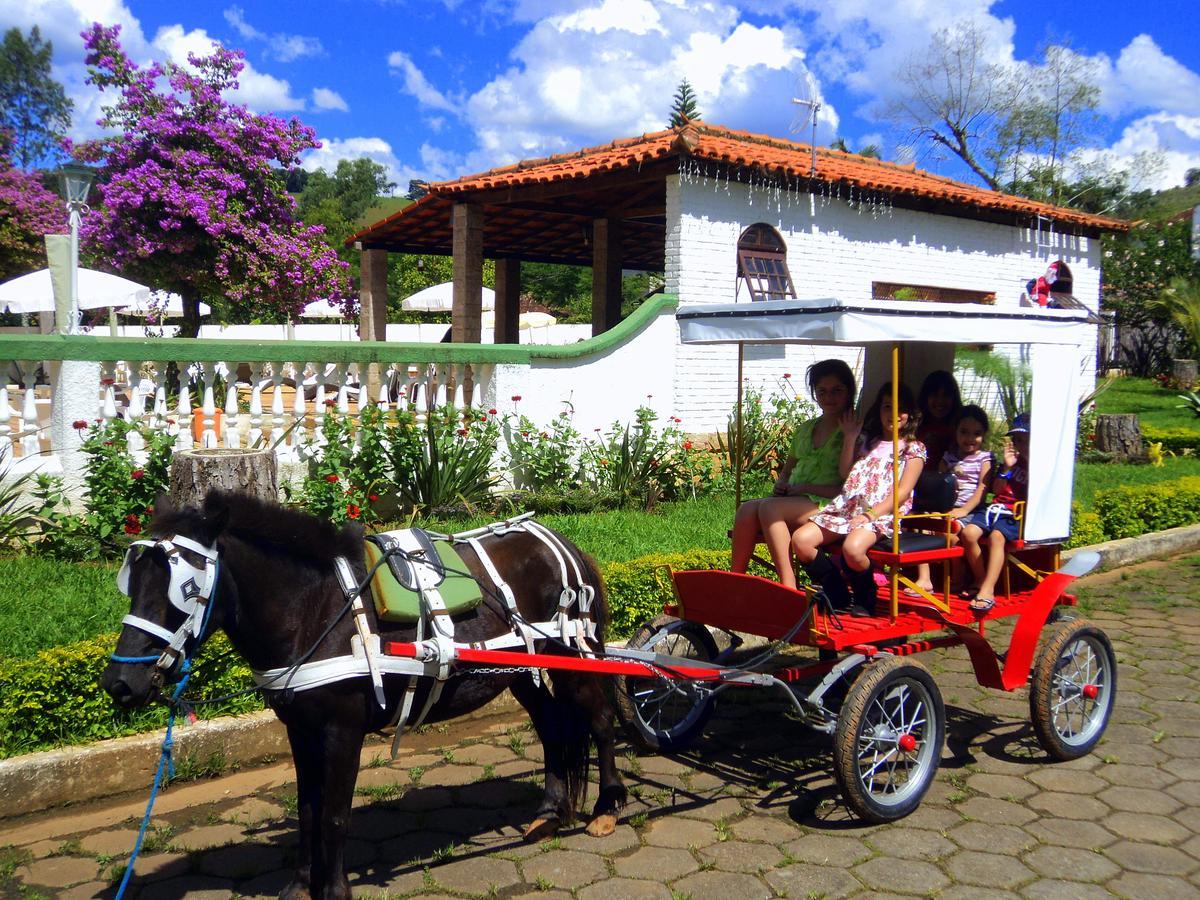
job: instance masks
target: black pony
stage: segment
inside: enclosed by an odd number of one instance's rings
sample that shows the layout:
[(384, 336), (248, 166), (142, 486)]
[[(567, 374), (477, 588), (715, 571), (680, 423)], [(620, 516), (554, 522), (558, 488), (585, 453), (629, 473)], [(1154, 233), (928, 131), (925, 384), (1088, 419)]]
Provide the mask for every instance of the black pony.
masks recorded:
[[(132, 616), (143, 624), (124, 627), (114, 656), (121, 659), (159, 657), (169, 633), (182, 628), (187, 612), (167, 600), (173, 570), (167, 553), (178, 554), (191, 570), (204, 572), (205, 559), (187, 546), (216, 547), (219, 564), (209, 622), (183, 647), (190, 654), (205, 636), (220, 627), (254, 671), (291, 666), (318, 644), (313, 661), (348, 654), (355, 629), (352, 614), (341, 617), (322, 641), (321, 635), (347, 603), (335, 572), (335, 558), (345, 556), (359, 581), (365, 576), (362, 534), (357, 525), (338, 529), (311, 516), (237, 494), (212, 491), (201, 510), (160, 508), (149, 531), (154, 539), (183, 538), (172, 548), (160, 544), (131, 559), (127, 577)], [(302, 691), (265, 690), (266, 700), (287, 728), (297, 776), (301, 846), (297, 874), (282, 897), (350, 898), (343, 853), (364, 735), (387, 726), (399, 710), (410, 676), (384, 675), (386, 708), (379, 706), (369, 677), (357, 677)], [(586, 831), (598, 837), (611, 833), (626, 795), (615, 765), (613, 713), (599, 676), (555, 671), (550, 686), (537, 684), (529, 671), (474, 676), (460, 671), (450, 677), (425, 721), (445, 720), (479, 708), (508, 687), (528, 712), (545, 751), (545, 794), (536, 818), (525, 830), (526, 839), (543, 839), (571, 820), (586, 788), (589, 738), (596, 742), (601, 790)], [(534, 535), (520, 530), (481, 538), (482, 545), (515, 596), (520, 615), (526, 622), (546, 622), (556, 614), (562, 590), (561, 567), (551, 550)], [(178, 676), (151, 663), (113, 660), (103, 674), (102, 685), (120, 706), (134, 707), (163, 697), (164, 683)], [(483, 605), (455, 622), (456, 641), (479, 641), (511, 631), (506, 604), (486, 591)], [(593, 608), (600, 644), (607, 613), (599, 574), (589, 557), (560, 537), (597, 593)], [(490, 589), (493, 583), (471, 547), (460, 544), (461, 555), (480, 584)], [(384, 640), (413, 641), (415, 627), (379, 625)], [(421, 710), (434, 680), (420, 679), (412, 709)]]

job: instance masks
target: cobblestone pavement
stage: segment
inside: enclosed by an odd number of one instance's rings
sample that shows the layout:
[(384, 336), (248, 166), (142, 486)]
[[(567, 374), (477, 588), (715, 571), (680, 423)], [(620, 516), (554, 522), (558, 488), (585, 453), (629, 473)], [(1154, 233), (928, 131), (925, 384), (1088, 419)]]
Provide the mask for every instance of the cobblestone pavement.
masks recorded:
[[(707, 898), (892, 896), (1074, 898), (1108, 897), (1195, 898), (1200, 892), (1200, 681), (1200, 560), (1199, 556), (1093, 577), (1080, 590), (1089, 614), (1114, 640), (1120, 663), (1118, 701), (1106, 738), (1094, 754), (1070, 763), (1050, 763), (1032, 737), (1025, 690), (1011, 696), (977, 687), (962, 649), (926, 654), (948, 705), (948, 742), (936, 781), (916, 813), (889, 826), (864, 826), (843, 808), (832, 780), (828, 741), (805, 730), (775, 698), (742, 696), (723, 703), (694, 752), (672, 758), (628, 753), (621, 763), (634, 798), (614, 836), (593, 840), (575, 828), (552, 842), (531, 846), (521, 843), (519, 828), (535, 811), (540, 773), (530, 731), (515, 717), (473, 730), (420, 735), (396, 762), (388, 764), (384, 745), (365, 751), (347, 862), (357, 897), (374, 897)], [(288, 765), (282, 763), (171, 788), (161, 797), (133, 891), (140, 898), (274, 896), (286, 882), (294, 839), (294, 789)], [(111, 897), (111, 881), (132, 846), (144, 801), (141, 795), (0, 823), (0, 891), (6, 896)]]

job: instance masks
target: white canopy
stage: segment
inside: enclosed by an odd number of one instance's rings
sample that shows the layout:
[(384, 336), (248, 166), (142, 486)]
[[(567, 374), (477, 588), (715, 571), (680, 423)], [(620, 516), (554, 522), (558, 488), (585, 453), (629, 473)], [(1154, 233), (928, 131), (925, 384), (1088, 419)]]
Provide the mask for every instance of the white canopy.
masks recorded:
[(866, 344), (875, 342), (912, 341), (963, 344), (990, 344), (1081, 343), (1091, 338), (1087, 311), (1025, 307), (997, 307), (971, 303), (943, 303), (916, 301), (867, 301), (851, 303), (832, 298), (805, 300), (787, 300), (681, 306), (676, 313), (683, 343), (728, 343), (732, 342)]
[(878, 301), (848, 302), (829, 298), (681, 306), (676, 313), (682, 342), (698, 344), (737, 343), (790, 343), (867, 345), (868, 369), (880, 374), (888, 364), (872, 355), (896, 342), (915, 344), (1021, 344), (1023, 357), (1032, 377), (1028, 508), (1025, 515), (1024, 536), (1027, 541), (1060, 541), (1069, 535), (1082, 348), (1094, 345), (1095, 334), (1086, 310), (1009, 307), (912, 301)]
[[(122, 315), (146, 317), (179, 317), (183, 315), (183, 301), (180, 295), (163, 291), (146, 291), (127, 305), (118, 307), (117, 312)], [(211, 308), (207, 303), (199, 302), (199, 310), (201, 317), (211, 314)]]
[(327, 299), (319, 299), (307, 303), (299, 315), (304, 318), (347, 318), (341, 304), (333, 302)]
[[(449, 312), (453, 307), (453, 282), (445, 282), (424, 289), (402, 300), (402, 309), (406, 311)], [(482, 287), (482, 310), (492, 310), (495, 306), (495, 293), (491, 288)]]
[[(135, 302), (140, 297), (148, 297), (151, 291), (148, 287), (117, 275), (86, 268), (78, 268), (78, 301), (80, 309), (116, 307)], [(43, 269), (0, 284), (0, 308), (12, 313), (29, 313), (56, 310), (50, 269)]]
[[(518, 322), (518, 329), (524, 330), (536, 327), (547, 327), (557, 323), (556, 317), (550, 314), (538, 311), (519, 313)], [(481, 324), (486, 327), (494, 327), (495, 321), (494, 310), (490, 310), (482, 314)]]

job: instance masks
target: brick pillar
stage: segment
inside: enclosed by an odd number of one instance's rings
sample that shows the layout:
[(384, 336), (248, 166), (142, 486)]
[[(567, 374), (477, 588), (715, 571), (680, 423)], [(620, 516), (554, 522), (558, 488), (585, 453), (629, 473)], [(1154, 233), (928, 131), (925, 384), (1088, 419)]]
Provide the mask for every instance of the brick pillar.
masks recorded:
[(521, 286), (520, 260), (512, 258), (501, 258), (496, 260), (495, 279), (494, 343), (519, 344), (519, 302)]
[(477, 205), (455, 203), (452, 214), (453, 236), (453, 289), (452, 340), (456, 343), (478, 343), (481, 337), (483, 238), (483, 221), (482, 208)]
[(619, 322), (622, 301), (621, 284), (622, 259), (621, 254), (621, 223), (619, 219), (601, 218), (593, 221), (592, 309), (593, 335), (597, 335), (612, 328)]
[(386, 341), (387, 299), (387, 251), (379, 249), (367, 249), (361, 251), (360, 264), (360, 338), (365, 341)]

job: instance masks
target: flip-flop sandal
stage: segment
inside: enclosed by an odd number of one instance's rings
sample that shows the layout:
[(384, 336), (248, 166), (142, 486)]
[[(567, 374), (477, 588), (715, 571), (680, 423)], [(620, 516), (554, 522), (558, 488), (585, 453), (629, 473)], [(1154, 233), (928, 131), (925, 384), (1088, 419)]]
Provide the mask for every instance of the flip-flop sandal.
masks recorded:
[(971, 599), (969, 606), (973, 612), (981, 613), (985, 613), (991, 610), (995, 605), (995, 598), (979, 599), (977, 596)]
[(978, 588), (972, 587), (967, 587), (957, 591), (957, 596), (965, 600), (974, 600), (978, 591)]
[[(925, 599), (925, 595), (913, 588), (905, 587), (900, 592), (902, 596), (912, 599)], [(933, 593), (933, 587), (926, 589), (927, 593)]]

